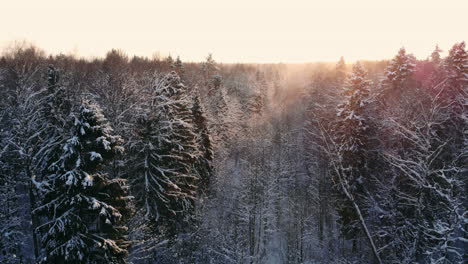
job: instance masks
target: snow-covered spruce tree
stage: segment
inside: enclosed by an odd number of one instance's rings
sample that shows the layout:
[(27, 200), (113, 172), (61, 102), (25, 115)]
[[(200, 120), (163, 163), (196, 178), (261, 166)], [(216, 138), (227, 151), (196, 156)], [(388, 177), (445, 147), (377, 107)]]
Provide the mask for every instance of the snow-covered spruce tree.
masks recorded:
[[(460, 158), (460, 150), (463, 140), (463, 122), (461, 118), (462, 107), (455, 111), (458, 101), (457, 93), (449, 84), (450, 82), (440, 68), (440, 81), (434, 83), (432, 88), (436, 88), (436, 92), (430, 100), (413, 97), (412, 104), (421, 106), (413, 108), (406, 106), (400, 114), (387, 117), (381, 121), (389, 127), (390, 134), (386, 134), (385, 143), (392, 148), (385, 153), (385, 157), (389, 165), (390, 174), (385, 177), (379, 185), (381, 191), (376, 195), (380, 201), (378, 214), (379, 218), (379, 237), (386, 261), (396, 261), (400, 263), (426, 262), (437, 263), (458, 263), (461, 255), (460, 244), (463, 233), (464, 211), (460, 194), (463, 194), (464, 165)], [(450, 59), (445, 59), (445, 65)], [(444, 71), (448, 73), (446, 65)], [(396, 144), (389, 144), (392, 140)]]
[(440, 54), (443, 50), (440, 49), (438, 45), (437, 44), (434, 50), (431, 54), (430, 58), (431, 62), (432, 62), (437, 65), (441, 63), (441, 58)]
[[(338, 236), (335, 228), (336, 210), (333, 187), (332, 170), (329, 165), (331, 160), (336, 157), (336, 151), (332, 150), (333, 154), (326, 151), (330, 141), (327, 135), (334, 135), (334, 131), (336, 120), (341, 119), (337, 115), (336, 107), (341, 103), (343, 87), (336, 87), (336, 82), (327, 80), (321, 75), (316, 75), (306, 93), (305, 101), (306, 103), (306, 118), (305, 127), (306, 133), (305, 137), (306, 147), (306, 162), (311, 175), (316, 178), (317, 193), (317, 205), (315, 210), (317, 210), (317, 234), (319, 242), (326, 241), (338, 241)], [(332, 256), (339, 257), (338, 247), (344, 243), (334, 243), (337, 245), (329, 248), (328, 256)]]
[(346, 64), (344, 58), (345, 57), (340, 57), (340, 59), (336, 65), (335, 68), (335, 78), (338, 84), (343, 84), (346, 80), (346, 74), (347, 76), (346, 69)]
[(449, 89), (453, 91), (453, 93), (458, 94), (463, 93), (465, 88), (468, 84), (468, 63), (467, 65), (468, 58), (468, 54), (466, 50), (466, 46), (465, 42), (461, 42), (456, 44), (449, 50), (449, 54), (445, 61), (445, 66), (448, 76), (448, 84), (450, 87)]
[(445, 80), (438, 85), (439, 91), (436, 100), (440, 103), (447, 106), (450, 113), (451, 117), (447, 125), (446, 132), (451, 133), (453, 132), (457, 134), (448, 136), (451, 137), (460, 138), (461, 136), (460, 132), (462, 132), (464, 124), (463, 117), (463, 112), (466, 110), (465, 99), (467, 97), (466, 90), (468, 86), (468, 54), (465, 48), (465, 42), (461, 42), (455, 44), (449, 51), (449, 55), (444, 59), (442, 67), (445, 73)]
[[(442, 87), (434, 100), (444, 107), (444, 111), (448, 118), (438, 126), (436, 132), (443, 142), (446, 142), (443, 153), (438, 161), (441, 166), (449, 166), (454, 168), (453, 172), (466, 170), (466, 157), (462, 146), (466, 147), (468, 142), (466, 140), (468, 128), (468, 64), (468, 54), (466, 50), (464, 41), (455, 44), (450, 50), (448, 55), (443, 62), (443, 66), (446, 76), (445, 82), (440, 85)], [(466, 173), (461, 174), (465, 176), (458, 176), (466, 179)], [(467, 179), (464, 184), (468, 184)]]
[[(47, 74), (47, 85), (41, 89), (42, 84), (39, 64), (35, 66), (24, 64), (11, 66), (5, 73), (5, 79), (1, 81), (2, 85), (2, 105), (7, 107), (1, 119), (6, 122), (2, 128), (6, 136), (7, 144), (2, 148), (7, 158), (4, 162), (9, 168), (6, 177), (11, 177), (9, 190), (15, 191), (18, 204), (19, 221), (16, 221), (17, 226), (21, 228), (24, 235), (21, 245), (21, 252), (17, 252), (17, 256), (23, 257), (23, 261), (29, 262), (33, 257), (37, 258), (40, 245), (33, 230), (38, 224), (38, 218), (31, 214), (32, 209), (37, 206), (40, 195), (35, 187), (36, 179), (41, 177), (46, 169), (49, 161), (62, 137), (59, 131), (64, 126), (59, 122), (67, 113), (64, 102), (68, 100), (58, 90), (62, 91), (58, 84), (58, 71), (50, 65)], [(18, 62), (10, 61), (11, 65)], [(57, 114), (52, 118), (53, 112)], [(13, 174), (8, 176), (9, 172)]]
[(415, 57), (411, 54), (407, 54), (405, 48), (401, 48), (398, 53), (389, 63), (386, 69), (384, 78), (382, 84), (383, 91), (380, 95), (381, 97), (380, 101), (383, 106), (387, 106), (385, 110), (388, 112), (396, 113), (405, 111), (412, 106), (411, 94), (415, 93), (413, 76), (415, 71)]
[[(42, 181), (50, 174), (49, 166), (61, 156), (61, 147), (65, 144), (67, 133), (71, 127), (69, 121), (72, 108), (72, 102), (68, 91), (59, 83), (60, 77), (59, 71), (53, 66), (49, 65), (45, 76), (47, 82), (47, 86), (31, 96), (24, 107), (30, 110), (25, 119), (26, 127), (25, 131), (20, 133), (24, 133), (24, 147), (28, 149), (28, 154), (26, 162), (26, 173), (31, 181), (31, 185), (29, 193), (30, 203), (32, 210), (40, 205), (40, 201), (43, 197)], [(40, 240), (41, 235), (39, 230), (35, 229), (40, 225), (40, 220), (38, 215), (32, 214), (33, 239), (34, 241), (36, 259), (39, 255), (39, 251), (42, 246)]]
[(156, 95), (153, 102), (158, 112), (158, 124), (160, 140), (157, 145), (160, 156), (160, 165), (171, 172), (169, 174), (179, 189), (166, 193), (176, 199), (172, 199), (172, 208), (176, 216), (174, 220), (178, 221), (187, 220), (190, 213), (193, 209), (194, 199), (196, 199), (198, 178), (194, 170), (193, 164), (200, 155), (193, 121), (191, 108), (192, 104), (187, 92), (187, 88), (182, 82), (177, 73), (171, 72), (164, 77), (162, 85), (156, 87)]
[(457, 148), (460, 143), (460, 139), (464, 137), (468, 126), (468, 103), (467, 105), (468, 97), (468, 53), (465, 46), (465, 42), (461, 42), (456, 44), (451, 48), (447, 57), (444, 62), (444, 66), (447, 76), (447, 81), (443, 90), (439, 96), (439, 102), (445, 103), (448, 107), (450, 115), (449, 123), (446, 129), (449, 138), (452, 138), (454, 142), (454, 148)]
[[(447, 82), (448, 98), (452, 98), (450, 105), (450, 121), (447, 128), (446, 137), (451, 139), (450, 143), (452, 156), (455, 160), (455, 164), (454, 169), (460, 172), (457, 178), (461, 181), (463, 185), (461, 193), (467, 193), (468, 189), (468, 177), (467, 173), (468, 155), (468, 54), (464, 40), (463, 42), (457, 43), (450, 49), (449, 54), (444, 63), (445, 69), (448, 75)], [(466, 239), (468, 236), (468, 210), (467, 212), (468, 197), (465, 195), (463, 199), (464, 210), (458, 213), (464, 217), (465, 224), (459, 235), (466, 238), (459, 240), (458, 246), (464, 248), (465, 252), (463, 258), (467, 259), (468, 255), (466, 250), (468, 246)]]
[[(405, 49), (401, 48), (398, 53), (389, 63), (386, 69), (384, 78), (382, 81), (381, 86), (382, 90), (378, 93), (378, 105), (379, 109), (375, 112), (383, 121), (390, 117), (399, 120), (408, 120), (412, 119), (408, 115), (417, 113), (417, 104), (414, 104), (414, 100), (420, 98), (425, 95), (418, 89), (414, 78), (415, 68), (415, 57), (411, 54), (407, 54)], [(401, 149), (404, 150), (406, 142), (395, 135), (397, 138), (387, 139), (387, 141), (393, 140), (395, 144), (399, 144)]]
[(152, 230), (156, 233), (164, 233), (164, 235), (174, 235), (181, 226), (184, 221), (189, 219), (197, 192), (197, 185), (198, 178), (194, 168), (194, 164), (199, 154), (193, 125), (190, 100), (187, 96), (186, 88), (176, 73), (172, 72), (161, 79), (156, 79), (152, 85), (149, 97), (142, 107), (137, 126), (138, 137), (129, 145), (134, 159), (132, 173), (129, 177), (138, 208), (138, 212), (144, 220), (142, 224), (157, 224), (159, 230)]
[(433, 89), (435, 93), (439, 92), (442, 87), (443, 89), (443, 84), (445, 76), (443, 69), (442, 59), (440, 54), (442, 51), (437, 44), (433, 52), (431, 53), (430, 60), (432, 71), (428, 79), (426, 81), (425, 79), (426, 85), (424, 86), (427, 86), (431, 89)]
[(213, 158), (213, 151), (210, 132), (209, 133), (207, 119), (203, 108), (201, 104), (198, 96), (195, 96), (193, 100), (192, 112), (195, 131), (198, 137), (198, 141), (199, 149), (201, 153), (198, 158), (196, 162), (196, 171), (198, 172), (200, 180), (199, 186), (200, 192), (205, 193), (209, 192), (209, 186), (210, 186), (213, 174), (213, 168), (212, 164)]
[(72, 102), (65, 88), (59, 84), (59, 71), (50, 64), (47, 71), (47, 79), (48, 85), (42, 97), (38, 98), (39, 110), (36, 117), (37, 123), (35, 128), (35, 137), (43, 136), (44, 140), (37, 139), (38, 146), (34, 153), (32, 161), (36, 170), (34, 175), (38, 181), (42, 180), (49, 171), (49, 166), (59, 158), (61, 150), (61, 145), (64, 144), (66, 132), (70, 128), (70, 124), (69, 120), (72, 109)]
[(398, 53), (390, 62), (386, 70), (384, 82), (390, 85), (390, 88), (394, 89), (399, 90), (405, 89), (409, 83), (414, 72), (414, 68), (415, 66), (414, 61), (415, 59), (413, 55), (407, 54), (405, 48), (401, 48)]
[(219, 69), (216, 62), (213, 58), (212, 54), (208, 54), (207, 58), (206, 56), (206, 61), (202, 64), (201, 68), (204, 85), (207, 89), (209, 86), (213, 76), (217, 74)]
[(337, 116), (339, 119), (336, 126), (336, 141), (337, 145), (339, 170), (335, 176), (338, 195), (338, 205), (339, 220), (342, 232), (345, 238), (353, 240), (353, 251), (356, 251), (356, 241), (365, 231), (360, 214), (356, 209), (356, 204), (360, 209), (361, 213), (365, 215), (364, 202), (370, 182), (368, 169), (369, 155), (369, 121), (366, 117), (365, 109), (368, 102), (370, 82), (367, 78), (367, 74), (358, 61), (353, 67), (352, 73), (348, 79), (344, 91), (345, 101), (339, 106)]
[(164, 63), (165, 62), (167, 66), (171, 67), (173, 65), (174, 61), (174, 60), (170, 54), (164, 59)]
[(267, 85), (264, 73), (257, 70), (256, 74), (255, 75), (255, 87), (254, 92), (249, 100), (249, 104), (248, 109), (251, 114), (258, 116), (262, 115), (265, 110), (267, 106)]
[(468, 94), (468, 53), (465, 47), (465, 42), (461, 42), (456, 44), (451, 48), (447, 57), (444, 62), (444, 67), (447, 73), (447, 82), (440, 96), (441, 101), (445, 101), (448, 106), (450, 113), (450, 123), (446, 131), (453, 134), (448, 136), (454, 138), (455, 142), (459, 142), (459, 139), (463, 137), (463, 133), (468, 124), (468, 116), (467, 118), (468, 108), (467, 102)]
[[(11, 128), (11, 119), (8, 114), (6, 108), (0, 107), (0, 137), (0, 202), (1, 206), (0, 211), (0, 262), (7, 264), (14, 264), (18, 263), (31, 262), (32, 258), (27, 258), (23, 251), (28, 243), (29, 238), (28, 234), (30, 230), (25, 230), (23, 223), (26, 217), (22, 211), (24, 211), (24, 206), (23, 202), (26, 194), (18, 190), (18, 186), (21, 185), (25, 178), (20, 172), (23, 171), (24, 161), (16, 147), (9, 142), (15, 142), (15, 136)], [(4, 87), (0, 83), (0, 89)], [(34, 254), (29, 252), (31, 257)]]
[[(213, 58), (212, 54), (208, 54), (206, 58), (205, 62), (202, 63), (200, 68), (201, 84), (198, 88), (200, 93), (200, 96), (203, 98), (208, 95), (212, 94), (214, 84), (216, 83), (213, 80), (215, 76), (219, 75), (219, 67), (218, 67), (216, 62)], [(223, 79), (219, 79), (220, 81)]]
[(228, 139), (226, 133), (227, 127), (229, 126), (228, 123), (232, 120), (229, 120), (229, 107), (227, 98), (225, 90), (222, 84), (222, 77), (219, 75), (214, 75), (211, 82), (210, 91), (208, 96), (209, 100), (209, 108), (211, 116), (210, 123), (210, 129), (213, 133), (213, 139), (216, 146), (225, 143)]
[(113, 131), (102, 114), (99, 107), (88, 102), (83, 102), (79, 110), (75, 113), (71, 131), (67, 140), (62, 146), (62, 151), (60, 156), (49, 168), (50, 173), (45, 177), (43, 186), (45, 193), (42, 205), (33, 211), (45, 220), (38, 228), (43, 236), (40, 263), (126, 263), (125, 259), (129, 243), (125, 238), (126, 228), (123, 223), (130, 213), (129, 202), (125, 181), (121, 179), (109, 179), (101, 169), (108, 162), (123, 151), (121, 137), (112, 135)]
[(185, 70), (184, 67), (183, 63), (178, 55), (176, 59), (174, 62), (171, 66), (171, 67), (179, 76), (183, 75)]

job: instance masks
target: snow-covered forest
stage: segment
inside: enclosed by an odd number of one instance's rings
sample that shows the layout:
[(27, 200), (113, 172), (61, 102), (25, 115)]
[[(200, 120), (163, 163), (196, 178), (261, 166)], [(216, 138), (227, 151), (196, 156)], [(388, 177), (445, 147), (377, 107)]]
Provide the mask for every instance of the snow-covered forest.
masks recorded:
[(222, 64), (210, 54), (202, 63), (184, 62), (178, 57), (130, 57), (120, 50), (111, 50), (104, 58), (82, 59), (69, 55), (48, 55), (39, 48), (27, 44), (4, 52), (0, 60), (0, 263), (10, 264), (23, 263), (86, 263), (153, 264), (190, 263), (309, 264), (318, 263), (466, 263), (468, 256), (468, 57), (465, 42), (459, 42), (450, 47), (437, 48), (425, 58), (417, 58), (402, 47), (391, 60), (347, 63), (344, 58), (332, 63), (280, 64)]

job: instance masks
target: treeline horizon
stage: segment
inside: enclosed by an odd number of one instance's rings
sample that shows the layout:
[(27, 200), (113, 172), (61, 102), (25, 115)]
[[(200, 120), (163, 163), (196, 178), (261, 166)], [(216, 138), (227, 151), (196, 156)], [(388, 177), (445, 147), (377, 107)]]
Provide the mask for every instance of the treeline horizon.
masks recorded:
[[(0, 50), (0, 56), (5, 57), (9, 56), (19, 50), (34, 49), (38, 56), (51, 58), (56, 57), (66, 57), (80, 61), (82, 60), (88, 62), (98, 61), (103, 59), (110, 53), (117, 53), (130, 62), (133, 60), (156, 61), (175, 60), (178, 58), (188, 64), (199, 64), (204, 62), (204, 60), (185, 60), (183, 56), (180, 55), (174, 56), (170, 53), (165, 53), (158, 51), (153, 52), (152, 54), (144, 55), (131, 54), (122, 48), (110, 47), (107, 52), (101, 55), (90, 56), (80, 55), (79, 52), (74, 51), (64, 52), (56, 52), (42, 49), (41, 46), (26, 40), (12, 42), (4, 45)], [(253, 61), (243, 62), (224, 62), (217, 59), (218, 64), (233, 65), (237, 64), (256, 65), (281, 64), (290, 65), (317, 64), (326, 64), (333, 65), (340, 60), (341, 56), (346, 60), (346, 56), (337, 51), (336, 60), (315, 60), (296, 62), (279, 61), (257, 62)], [(371, 59), (357, 59), (351, 62), (348, 61), (344, 62), (348, 65), (358, 62), (386, 62), (391, 61), (392, 57), (387, 58)], [(207, 51), (205, 59), (210, 55), (215, 58), (217, 54), (212, 52)], [(425, 58), (416, 58), (419, 60), (423, 60), (430, 59), (431, 54), (427, 54)], [(440, 47), (437, 43), (433, 45), (440, 48), (442, 53), (444, 51), (444, 47)], [(403, 44), (400, 48), (404, 48), (406, 47)], [(395, 52), (400, 49), (396, 48)], [(449, 47), (445, 47), (448, 51)]]

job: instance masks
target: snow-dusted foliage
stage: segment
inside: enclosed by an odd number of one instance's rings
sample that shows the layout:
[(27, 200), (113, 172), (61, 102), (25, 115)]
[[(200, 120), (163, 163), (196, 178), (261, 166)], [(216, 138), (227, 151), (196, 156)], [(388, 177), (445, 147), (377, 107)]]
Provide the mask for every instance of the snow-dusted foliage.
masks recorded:
[(155, 253), (151, 248), (151, 242), (158, 243), (157, 235), (170, 236), (174, 235), (190, 222), (197, 194), (200, 174), (196, 171), (196, 162), (202, 157), (192, 115), (191, 101), (186, 92), (186, 87), (174, 71), (161, 78), (155, 78), (147, 89), (148, 97), (144, 103), (137, 119), (136, 132), (138, 136), (130, 142), (131, 160), (131, 173), (129, 177), (137, 204), (137, 219), (134, 227), (138, 236), (137, 239), (141, 241), (143, 237), (153, 237), (146, 241), (142, 241), (135, 250), (135, 256), (142, 256)]
[(427, 67), (423, 68), (423, 73), (429, 72), (429, 74), (423, 74), (421, 79), (423, 86), (429, 89), (434, 90), (434, 94), (438, 92), (445, 86), (442, 85), (446, 82), (442, 58), (440, 54), (442, 51), (437, 44), (429, 59), (427, 62)]
[(62, 145), (60, 156), (48, 168), (49, 174), (45, 176), (42, 183), (45, 193), (42, 205), (35, 209), (34, 213), (41, 216), (42, 223), (37, 228), (42, 235), (41, 242), (43, 246), (39, 263), (125, 263), (124, 258), (127, 254), (128, 243), (123, 236), (126, 229), (123, 224), (129, 213), (125, 182), (120, 179), (111, 179), (100, 169), (116, 155), (121, 154), (123, 150), (120, 137), (112, 135), (113, 131), (102, 114), (99, 107), (88, 102), (84, 102), (76, 113), (66, 142)]
[(347, 73), (346, 72), (346, 66), (345, 62), (344, 57), (340, 57), (340, 59), (336, 65), (335, 68), (335, 77), (338, 84), (342, 84), (345, 82)]
[(36, 121), (33, 134), (30, 139), (37, 140), (37, 148), (33, 156), (34, 167), (36, 175), (35, 176), (38, 180), (42, 180), (45, 174), (48, 174), (49, 167), (58, 157), (61, 146), (66, 139), (68, 129), (70, 129), (70, 124), (69, 120), (72, 109), (72, 104), (70, 95), (65, 88), (58, 83), (59, 79), (59, 71), (52, 66), (49, 66), (47, 72), (48, 87), (40, 93), (37, 97), (38, 106), (39, 110), (36, 114)]
[(367, 78), (367, 74), (360, 64), (359, 62), (353, 65), (353, 70), (344, 89), (344, 101), (338, 108), (337, 116), (339, 119), (337, 126), (338, 143), (339, 141), (343, 145), (341, 149), (343, 153), (342, 155), (345, 163), (350, 165), (346, 165), (345, 168), (350, 167), (364, 167), (362, 158), (361, 151), (366, 144), (366, 134), (367, 126), (365, 108), (368, 103), (369, 97), (369, 90), (371, 83)]
[(437, 44), (434, 50), (431, 54), (430, 58), (433, 63), (437, 65), (440, 64), (442, 59), (440, 54), (443, 50), (442, 51), (438, 45)]
[(182, 62), (179, 56), (177, 56), (176, 60), (174, 62), (171, 66), (172, 69), (180, 76), (184, 74), (184, 67)]
[(193, 123), (197, 137), (198, 146), (200, 153), (197, 159), (196, 163), (195, 168), (198, 173), (198, 177), (200, 181), (200, 192), (204, 193), (208, 193), (209, 191), (210, 182), (212, 181), (213, 173), (213, 166), (212, 164), (214, 157), (211, 135), (208, 129), (208, 123), (205, 112), (197, 95), (193, 99), (192, 113)]
[(384, 82), (390, 85), (390, 87), (394, 89), (399, 90), (405, 89), (411, 79), (413, 72), (414, 74), (415, 63), (415, 59), (413, 55), (407, 54), (405, 48), (401, 48), (398, 53), (390, 62), (386, 70), (385, 74), (385, 78)]
[[(31, 259), (23, 252), (28, 242), (28, 235), (27, 231), (24, 227), (24, 210), (25, 212), (24, 202), (28, 198), (24, 190), (28, 187), (26, 182), (24, 181), (25, 177), (17, 173), (20, 169), (24, 165), (21, 152), (17, 151), (16, 147), (9, 143), (14, 140), (11, 132), (6, 129), (0, 129), (0, 202), (1, 206), (0, 211), (0, 263), (11, 264), (25, 262)], [(5, 121), (7, 114), (3, 108), (0, 112), (0, 120)]]
[(468, 67), (467, 63), (468, 59), (468, 54), (465, 46), (465, 42), (461, 42), (456, 44), (449, 50), (449, 54), (445, 61), (445, 65), (448, 75), (449, 84), (452, 88), (458, 92), (462, 92), (462, 91), (468, 84)]
[(138, 202), (148, 218), (158, 221), (160, 217), (169, 218), (184, 214), (191, 210), (196, 194), (196, 185), (197, 178), (192, 165), (198, 154), (197, 142), (190, 110), (190, 101), (185, 92), (186, 87), (182, 84), (180, 79), (174, 71), (160, 79), (155, 79), (152, 88), (152, 96), (138, 118), (138, 125), (137, 132), (139, 136), (131, 146), (132, 152), (136, 159), (135, 174), (130, 176), (135, 189), (135, 193)]
[[(451, 66), (452, 74), (447, 69), (450, 61), (461, 61), (453, 57), (463, 57), (463, 51), (458, 43), (444, 60), (440, 60), (438, 48), (434, 53), (429, 74), (417, 76), (427, 91), (420, 90), (412, 75), (417, 70), (419, 75), (425, 63), (414, 64), (415, 59), (403, 50), (390, 62), (382, 85), (385, 89), (372, 89), (368, 82), (362, 82), (362, 78), (349, 77), (356, 84), (364, 84), (365, 92), (355, 92), (348, 88), (344, 96), (345, 102), (339, 106), (338, 116), (323, 120), (328, 110), (313, 106), (315, 112), (311, 117), (313, 126), (307, 126), (311, 142), (319, 148), (312, 148), (315, 154), (309, 158), (321, 164), (321, 153), (328, 155), (335, 180), (349, 202), (348, 206), (339, 198), (333, 202), (339, 216), (337, 223), (340, 229), (349, 230), (354, 228), (355, 233), (345, 233), (344, 238), (352, 242), (351, 253), (345, 259), (352, 261), (379, 263), (462, 263), (466, 255), (465, 230), (466, 220), (465, 167), (462, 156), (464, 126), (460, 118), (465, 111), (460, 103), (467, 94), (460, 93), (458, 80), (462, 74), (454, 72), (464, 67)], [(357, 255), (353, 252), (362, 251), (363, 244), (374, 256)], [(365, 98), (361, 104), (361, 95), (374, 99), (368, 105)], [(315, 106), (324, 99), (310, 97)], [(334, 119), (338, 125), (331, 128), (326, 123)], [(355, 221), (343, 223), (344, 215)], [(348, 178), (348, 174), (357, 176)], [(353, 138), (354, 132), (359, 137)]]
[[(467, 205), (468, 117), (467, 56), (465, 42), (454, 44), (445, 57), (438, 46), (426, 59), (417, 59), (402, 49), (391, 61), (362, 61), (350, 68), (341, 57), (338, 63), (278, 64), (218, 64), (210, 54), (203, 63), (186, 62), (170, 57), (129, 57), (123, 51), (112, 50), (103, 59), (83, 60), (66, 55), (46, 56), (34, 47), (13, 49), (0, 58), (0, 263), (133, 263), (137, 264), (220, 263), (347, 263), (418, 263), (461, 264), (467, 259)], [(127, 151), (121, 155), (123, 140)]]
[(226, 92), (222, 84), (222, 77), (219, 75), (214, 75), (212, 81), (212, 85), (209, 91), (208, 95), (210, 99), (210, 108), (213, 119), (214, 123), (212, 125), (214, 129), (221, 132), (223, 129), (223, 127), (228, 110), (227, 100), (226, 96)]
[[(36, 153), (43, 148), (48, 140), (46, 131), (50, 126), (44, 119), (43, 111), (49, 106), (54, 108), (53, 104), (47, 104), (44, 95), (48, 94), (47, 89), (40, 89), (43, 83), (39, 63), (37, 59), (37, 51), (33, 48), (16, 50), (15, 59), (10, 58), (10, 66), (0, 72), (1, 104), (0, 108), (1, 118), (2, 149), (1, 153), (2, 173), (4, 177), (5, 197), (5, 201), (9, 206), (5, 209), (10, 212), (3, 220), (9, 225), (8, 232), (14, 236), (6, 235), (5, 239), (13, 238), (12, 245), (5, 243), (4, 247), (15, 246), (14, 262), (23, 261), (27, 263), (32, 262), (38, 251), (38, 245), (33, 228), (35, 224), (35, 218), (31, 216), (31, 209), (35, 206), (36, 198), (34, 185), (30, 181), (33, 176), (40, 173), (40, 164), (35, 161)], [(10, 250), (6, 248), (4, 256), (12, 256)]]
[[(436, 103), (429, 110), (422, 120), (414, 120), (410, 126), (405, 126), (390, 119), (393, 132), (399, 135), (400, 139), (407, 142), (405, 153), (394, 150), (386, 152), (384, 157), (391, 166), (394, 176), (389, 179), (382, 179), (379, 189), (384, 191), (375, 195), (381, 199), (381, 209), (378, 214), (381, 220), (379, 236), (385, 244), (385, 250), (390, 253), (386, 256), (391, 256), (402, 263), (412, 263), (415, 259), (421, 261), (429, 263), (458, 263), (462, 257), (462, 249), (458, 248), (459, 240), (463, 235), (464, 210), (462, 205), (460, 176), (453, 160), (447, 164), (445, 149), (448, 142), (439, 138), (435, 132), (437, 128), (447, 117)], [(399, 228), (395, 229), (396, 224)]]
[[(344, 102), (338, 106), (336, 129), (335, 133), (336, 137), (338, 161), (340, 165), (340, 170), (341, 177), (337, 177), (337, 183), (341, 181), (345, 181), (347, 190), (354, 198), (355, 202), (362, 205), (362, 197), (369, 186), (368, 171), (366, 170), (369, 166), (369, 138), (370, 134), (369, 127), (370, 122), (366, 112), (366, 108), (369, 102), (369, 90), (371, 83), (367, 78), (367, 74), (358, 61), (353, 67), (352, 73), (347, 80), (347, 83), (344, 89)], [(338, 211), (340, 216), (339, 220), (345, 237), (355, 237), (360, 230), (359, 217), (356, 213), (353, 205), (349, 198), (341, 194), (344, 199), (339, 206)], [(342, 193), (342, 186), (337, 184), (337, 192)]]
[(212, 54), (209, 54), (206, 58), (206, 60), (201, 66), (202, 73), (204, 85), (205, 85), (207, 89), (209, 86), (217, 84), (215, 83), (221, 79), (217, 78), (219, 69), (216, 62), (213, 58)]

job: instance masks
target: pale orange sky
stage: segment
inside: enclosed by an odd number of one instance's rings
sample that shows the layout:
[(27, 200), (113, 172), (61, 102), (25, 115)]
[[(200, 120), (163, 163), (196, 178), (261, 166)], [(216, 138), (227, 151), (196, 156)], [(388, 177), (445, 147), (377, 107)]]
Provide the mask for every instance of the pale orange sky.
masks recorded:
[(456, 42), (468, 40), (468, 0), (445, 0), (441, 1), (425, 0), (286, 0), (282, 1), (268, 0), (176, 0), (154, 1), (84, 0), (77, 1), (63, 0), (1, 0), (0, 29), (0, 45), (3, 49), (15, 40), (26, 40), (51, 53), (77, 53), (82, 56), (102, 56), (112, 48), (120, 48), (130, 54), (151, 56), (155, 52), (177, 56), (186, 61), (201, 61), (211, 52), (219, 62), (289, 62), (334, 61), (343, 55), (347, 61), (362, 59), (383, 59), (393, 57), (402, 45), (419, 58), (426, 58), (438, 43), (445, 52)]

